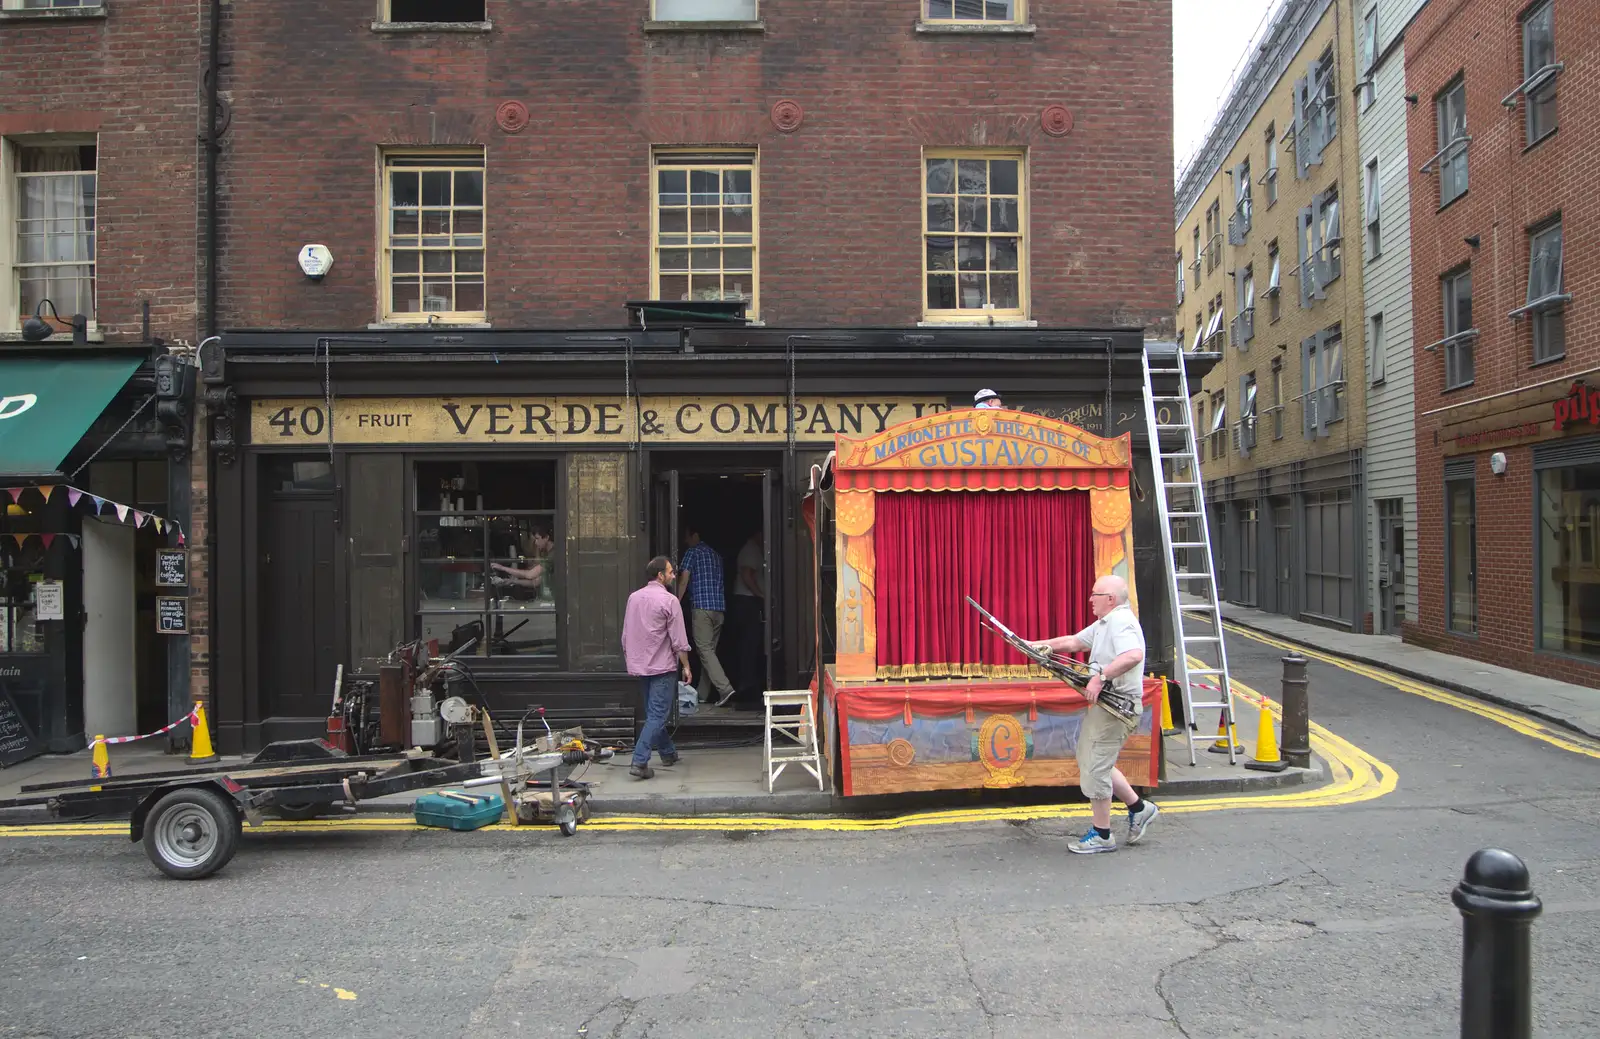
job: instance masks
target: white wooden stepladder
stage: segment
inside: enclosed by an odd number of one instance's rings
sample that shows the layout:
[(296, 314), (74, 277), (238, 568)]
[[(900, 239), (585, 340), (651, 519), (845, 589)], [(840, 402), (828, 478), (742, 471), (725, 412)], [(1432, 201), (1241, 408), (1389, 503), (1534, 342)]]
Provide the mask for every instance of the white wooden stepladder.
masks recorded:
[[(769, 690), (764, 694), (765, 707), (764, 765), (769, 793), (778, 777), (788, 765), (795, 764), (809, 771), (818, 782), (819, 792), (824, 788), (813, 697), (809, 689), (795, 690)], [(800, 707), (799, 714), (774, 715), (774, 707)], [(774, 748), (775, 734), (784, 741)]]
[[(1190, 762), (1196, 764), (1195, 743), (1225, 741), (1230, 764), (1237, 762), (1236, 715), (1229, 673), (1195, 430), (1181, 344), (1174, 344), (1170, 360), (1164, 353), (1152, 359), (1148, 343), (1143, 356), (1145, 410), (1175, 644), (1174, 676), (1182, 691)], [(1216, 734), (1198, 732), (1195, 711), (1220, 709), (1219, 730)]]

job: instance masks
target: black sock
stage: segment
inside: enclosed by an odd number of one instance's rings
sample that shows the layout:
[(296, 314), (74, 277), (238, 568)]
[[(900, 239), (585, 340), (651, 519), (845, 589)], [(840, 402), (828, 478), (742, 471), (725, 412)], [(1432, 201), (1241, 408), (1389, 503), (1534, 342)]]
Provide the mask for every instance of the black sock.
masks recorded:
[(1130, 813), (1138, 813), (1144, 806), (1144, 801), (1141, 797), (1127, 806)]
[(1103, 828), (1096, 825), (1094, 828), (1097, 834), (1102, 838), (1109, 839), (1111, 836), (1111, 832), (1110, 828)]

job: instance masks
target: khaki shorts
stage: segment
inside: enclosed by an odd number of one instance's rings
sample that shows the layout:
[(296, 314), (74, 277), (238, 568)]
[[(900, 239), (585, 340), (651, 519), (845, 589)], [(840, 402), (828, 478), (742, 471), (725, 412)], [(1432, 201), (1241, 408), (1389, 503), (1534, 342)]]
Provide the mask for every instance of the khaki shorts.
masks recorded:
[(1092, 800), (1107, 800), (1113, 797), (1111, 775), (1124, 743), (1137, 727), (1138, 719), (1125, 717), (1096, 704), (1088, 707), (1081, 722), (1076, 751), (1081, 791)]

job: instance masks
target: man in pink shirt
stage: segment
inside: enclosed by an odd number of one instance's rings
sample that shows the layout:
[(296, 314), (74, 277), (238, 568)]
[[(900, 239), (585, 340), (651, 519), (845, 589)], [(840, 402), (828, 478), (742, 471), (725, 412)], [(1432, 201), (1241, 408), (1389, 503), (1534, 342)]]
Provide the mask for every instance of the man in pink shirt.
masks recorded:
[(693, 684), (688, 656), (689, 645), (680, 602), (672, 590), (676, 576), (670, 559), (658, 555), (647, 564), (647, 584), (628, 597), (621, 639), (628, 674), (640, 677), (647, 717), (636, 742), (629, 775), (646, 780), (655, 775), (649, 764), (652, 750), (658, 750), (664, 767), (675, 765), (679, 758), (667, 728), (679, 673), (684, 682)]

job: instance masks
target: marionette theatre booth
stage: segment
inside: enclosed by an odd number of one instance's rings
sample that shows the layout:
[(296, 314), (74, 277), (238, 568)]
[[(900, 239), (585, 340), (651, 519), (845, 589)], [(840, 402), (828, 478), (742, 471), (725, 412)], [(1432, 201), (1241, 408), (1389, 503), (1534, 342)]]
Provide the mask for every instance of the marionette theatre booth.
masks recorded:
[[(398, 644), (419, 638), (460, 649), (482, 702), (513, 719), (541, 705), (554, 724), (582, 724), (592, 736), (632, 736), (640, 719), (636, 681), (625, 674), (619, 641), (624, 607), (654, 554), (680, 558), (694, 535), (722, 559), (725, 624), (717, 654), (736, 693), (730, 707), (760, 708), (763, 690), (807, 688), (835, 659), (836, 597), (863, 596), (858, 526), (839, 544), (813, 538), (814, 521), (831, 524), (831, 503), (816, 517), (812, 478), (845, 437), (868, 443), (910, 423), (977, 414), (1025, 425), (1046, 440), (1007, 439), (1048, 451), (1050, 463), (1016, 468), (1028, 478), (1071, 480), (1040, 494), (901, 495), (905, 502), (983, 497), (967, 546), (1006, 546), (1031, 524), (1060, 527), (1061, 538), (1027, 539), (1052, 570), (1048, 583), (1014, 590), (1054, 597), (1026, 619), (1073, 628), (1100, 561), (1135, 581), (1153, 663), (1171, 651), (1158, 560), (1143, 547), (1159, 544), (1154, 506), (1128, 489), (1151, 485), (1144, 447), (1141, 330), (778, 328), (650, 323), (647, 329), (536, 331), (231, 332), (202, 356), (201, 375), (209, 404), (215, 587), (241, 591), (212, 597), (212, 675), (216, 737), (223, 753), (324, 733), (336, 672), (372, 674)], [(1116, 548), (1087, 534), (1110, 515), (1089, 505), (1090, 488), (1115, 490), (1123, 512)], [(966, 660), (912, 647), (869, 663), (920, 682), (917, 666)], [(894, 540), (881, 540), (875, 589), (914, 589), (912, 575), (895, 576)], [(1014, 412), (973, 411), (973, 392), (994, 386)], [(839, 677), (858, 678), (861, 649), (846, 651), (840, 630)], [(1068, 439), (1106, 461), (1101, 466), (1062, 461)], [(989, 646), (970, 658), (978, 669), (1018, 665)], [(879, 503), (878, 524), (923, 522)], [(951, 565), (982, 566), (981, 556), (952, 553)], [(737, 720), (758, 730), (763, 715), (752, 709)], [(947, 620), (967, 625), (964, 605)], [(1190, 378), (1211, 361), (1192, 359)]]
[[(1077, 731), (1089, 704), (1076, 687), (1035, 665), (984, 622), (980, 607), (1017, 636), (1032, 641), (1080, 631), (1094, 622), (1088, 595), (1098, 577), (1119, 576), (1130, 585), (1130, 605), (1145, 621), (1162, 615), (1167, 603), (1151, 596), (1134, 559), (1135, 464), (1131, 432), (1105, 438), (1058, 419), (1005, 408), (960, 410), (909, 421), (869, 437), (839, 436), (832, 464), (831, 511), (837, 570), (835, 652), (823, 675), (823, 713), (830, 761), (837, 764), (841, 792), (847, 796), (929, 790), (1075, 784)], [(1146, 678), (1142, 716), (1118, 763), (1133, 784), (1154, 787), (1159, 779), (1161, 678)], [(1163, 581), (1160, 558), (1145, 562)]]

